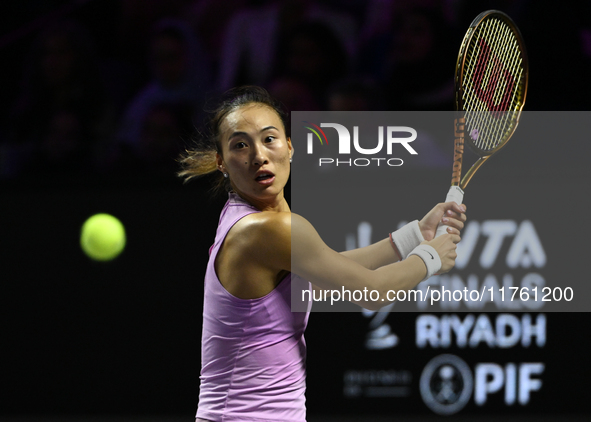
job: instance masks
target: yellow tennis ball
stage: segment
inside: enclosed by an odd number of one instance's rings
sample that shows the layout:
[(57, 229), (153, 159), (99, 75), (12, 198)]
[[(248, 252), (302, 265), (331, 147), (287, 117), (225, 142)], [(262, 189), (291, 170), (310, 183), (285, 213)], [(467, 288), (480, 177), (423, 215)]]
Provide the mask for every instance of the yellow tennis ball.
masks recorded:
[(92, 216), (86, 220), (82, 227), (80, 242), (82, 250), (91, 258), (98, 261), (108, 261), (113, 259), (119, 255), (124, 249), (126, 242), (125, 230), (123, 224), (115, 217), (109, 214), (101, 213)]

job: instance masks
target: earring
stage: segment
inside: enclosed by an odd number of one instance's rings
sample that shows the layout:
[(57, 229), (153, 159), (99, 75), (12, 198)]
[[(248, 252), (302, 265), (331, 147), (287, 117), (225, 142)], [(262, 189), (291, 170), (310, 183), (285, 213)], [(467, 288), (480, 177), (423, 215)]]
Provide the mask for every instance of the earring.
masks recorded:
[(229, 177), (228, 173), (224, 172), (223, 174), (224, 178), (228, 178)]
[(290, 163), (292, 163), (292, 157), (290, 157)]

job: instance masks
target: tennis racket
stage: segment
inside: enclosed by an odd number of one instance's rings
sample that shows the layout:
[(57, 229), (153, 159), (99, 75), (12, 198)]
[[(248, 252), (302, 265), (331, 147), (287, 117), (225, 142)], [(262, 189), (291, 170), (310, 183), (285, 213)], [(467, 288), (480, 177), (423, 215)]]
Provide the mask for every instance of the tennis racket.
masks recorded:
[[(528, 82), (528, 62), (524, 42), (516, 25), (505, 13), (495, 10), (489, 10), (478, 15), (471, 24), (465, 35), (457, 58), (455, 80), (455, 106), (457, 114), (455, 120), (454, 159), (451, 186), (446, 199), (461, 204), (463, 200), (464, 190), (478, 169), (507, 143), (516, 129), (525, 102)], [(480, 157), (465, 174), (461, 176), (465, 142)], [(446, 232), (446, 225), (439, 224), (437, 236)]]

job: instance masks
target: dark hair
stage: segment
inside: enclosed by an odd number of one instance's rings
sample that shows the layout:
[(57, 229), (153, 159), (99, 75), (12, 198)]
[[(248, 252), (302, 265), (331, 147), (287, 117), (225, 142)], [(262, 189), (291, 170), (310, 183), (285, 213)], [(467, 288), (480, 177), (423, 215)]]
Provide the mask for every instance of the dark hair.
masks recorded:
[(205, 127), (205, 135), (201, 132), (194, 142), (193, 147), (187, 149), (180, 159), (181, 169), (178, 173), (186, 182), (194, 178), (217, 172), (212, 189), (215, 193), (232, 190), (229, 180), (218, 171), (216, 160), (216, 153), (222, 154), (220, 139), (220, 126), (228, 114), (248, 104), (259, 104), (269, 107), (277, 113), (284, 127), (286, 135), (290, 136), (289, 116), (282, 105), (269, 94), (264, 88), (256, 86), (242, 86), (227, 91), (222, 97), (217, 107), (209, 112), (210, 116)]

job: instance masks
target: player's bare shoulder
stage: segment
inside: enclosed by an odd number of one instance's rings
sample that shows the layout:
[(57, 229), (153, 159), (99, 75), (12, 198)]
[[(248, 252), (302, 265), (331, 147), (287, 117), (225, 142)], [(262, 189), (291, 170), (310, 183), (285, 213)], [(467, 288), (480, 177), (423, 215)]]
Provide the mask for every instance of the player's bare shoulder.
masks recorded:
[(288, 261), (291, 254), (291, 212), (264, 212), (250, 214), (238, 221), (228, 234), (226, 239), (226, 243), (231, 243), (233, 248), (241, 250), (245, 257), (259, 261), (276, 261), (279, 263)]
[(268, 212), (264, 211), (257, 213), (249, 214), (235, 224), (236, 233), (241, 236), (247, 237), (253, 241), (270, 241), (269, 237), (290, 238), (291, 230), (291, 212)]

